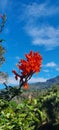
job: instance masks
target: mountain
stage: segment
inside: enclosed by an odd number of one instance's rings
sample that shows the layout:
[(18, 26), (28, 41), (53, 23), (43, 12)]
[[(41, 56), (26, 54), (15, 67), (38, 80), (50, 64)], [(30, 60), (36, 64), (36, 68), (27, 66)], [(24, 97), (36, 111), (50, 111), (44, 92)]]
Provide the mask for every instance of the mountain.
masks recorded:
[(48, 80), (45, 82), (41, 82), (33, 83), (29, 85), (31, 87), (29, 88), (33, 90), (34, 88), (34, 90), (46, 88), (49, 88), (54, 85), (58, 85), (59, 87), (59, 76), (54, 77), (56, 78), (52, 78)]
[[(44, 88), (46, 92), (46, 89), (52, 87), (54, 85), (58, 86), (57, 85), (59, 86), (59, 76), (56, 77), (51, 79), (50, 79), (45, 82), (40, 82), (29, 84), (29, 88), (28, 91), (24, 91), (23, 94), (21, 91), (21, 98), (24, 98), (29, 96), (29, 92), (32, 93), (34, 89), (35, 93), (34, 96), (36, 94), (37, 95), (36, 91), (37, 93), (38, 91), (36, 90), (43, 90), (44, 92)], [(13, 98), (18, 96), (18, 88), (16, 87), (11, 87), (9, 86), (7, 90), (7, 85), (6, 88), (1, 90), (0, 91), (0, 98), (5, 99), (9, 100), (8, 101)], [(20, 94), (20, 93), (19, 92), (19, 94)], [(17, 99), (17, 98), (16, 97), (16, 99)]]

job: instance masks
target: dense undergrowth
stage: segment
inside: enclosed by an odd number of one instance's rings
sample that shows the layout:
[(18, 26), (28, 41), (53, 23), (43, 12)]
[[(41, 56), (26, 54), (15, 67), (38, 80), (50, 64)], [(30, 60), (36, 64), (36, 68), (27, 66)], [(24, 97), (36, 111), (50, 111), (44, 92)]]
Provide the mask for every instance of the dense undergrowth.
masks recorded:
[(30, 96), (24, 99), (24, 97), (21, 102), (19, 101), (20, 97), (19, 97), (18, 101), (15, 101), (13, 100), (9, 102), (5, 100), (1, 99), (0, 100), (0, 130), (50, 130), (48, 129), (53, 130), (59, 130), (59, 87), (55, 87), (57, 86), (54, 87), (50, 89), (46, 90), (39, 92), (41, 91), (37, 92), (39, 93), (38, 96), (34, 97), (36, 96), (32, 94), (34, 96)]

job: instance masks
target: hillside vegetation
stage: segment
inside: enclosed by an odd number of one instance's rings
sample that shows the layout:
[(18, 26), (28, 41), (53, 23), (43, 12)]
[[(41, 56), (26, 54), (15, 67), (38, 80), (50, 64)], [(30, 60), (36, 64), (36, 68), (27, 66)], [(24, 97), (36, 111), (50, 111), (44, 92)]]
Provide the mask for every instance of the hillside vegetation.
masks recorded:
[[(32, 91), (34, 92), (29, 92), (29, 95), (23, 95), (23, 97), (18, 96), (18, 98), (14, 99), (13, 100), (9, 102), (6, 100), (0, 99), (0, 130), (51, 130), (49, 129), (54, 130), (59, 130), (59, 86), (55, 86), (49, 89), (45, 89), (38, 92)], [(25, 93), (27, 93), (26, 91)]]

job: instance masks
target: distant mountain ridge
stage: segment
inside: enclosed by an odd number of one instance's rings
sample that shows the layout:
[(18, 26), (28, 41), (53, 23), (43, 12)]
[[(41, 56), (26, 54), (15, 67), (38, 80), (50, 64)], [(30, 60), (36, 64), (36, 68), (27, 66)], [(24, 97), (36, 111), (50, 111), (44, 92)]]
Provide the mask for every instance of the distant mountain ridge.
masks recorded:
[(39, 82), (30, 84), (30, 88), (33, 89), (37, 89), (35, 90), (39, 89), (48, 88), (53, 86), (54, 85), (59, 85), (59, 75), (55, 77), (50, 79), (45, 82)]
[[(54, 78), (52, 78), (50, 79), (45, 82), (40, 82), (29, 84), (29, 88), (28, 91), (24, 91), (22, 97), (24, 97), (24, 98), (29, 95), (29, 92), (33, 92), (34, 89), (35, 93), (39, 90), (42, 90), (47, 89), (53, 86), (54, 85), (58, 86), (57, 85), (59, 86), (59, 76), (58, 76)], [(18, 88), (17, 87), (19, 86), (14, 87), (16, 88), (9, 86), (7, 90), (7, 88), (0, 90), (0, 98), (4, 99), (8, 99), (6, 100), (11, 101), (9, 100), (15, 97), (17, 97), (18, 93)], [(21, 93), (22, 93), (22, 92), (21, 91)], [(20, 93), (19, 92), (19, 94), (20, 94)], [(14, 96), (13, 97), (13, 95), (14, 95)]]

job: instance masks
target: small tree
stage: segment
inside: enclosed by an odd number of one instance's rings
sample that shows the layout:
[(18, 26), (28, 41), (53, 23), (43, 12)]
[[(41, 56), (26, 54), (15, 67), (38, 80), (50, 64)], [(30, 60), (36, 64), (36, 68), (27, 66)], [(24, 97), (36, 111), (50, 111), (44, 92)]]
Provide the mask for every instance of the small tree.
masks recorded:
[[(4, 56), (3, 56), (5, 52), (5, 48), (3, 47), (1, 43), (5, 40), (0, 38), (0, 67), (1, 65), (5, 60)], [(0, 33), (2, 33), (6, 20), (6, 14), (2, 15), (0, 13)]]
[[(0, 14), (1, 21), (0, 26), (0, 34), (2, 32), (6, 21), (6, 14), (2, 15)], [(1, 43), (1, 39), (0, 41)]]
[[(5, 49), (2, 45), (2, 42), (5, 40), (0, 38), (0, 68), (2, 64), (5, 60), (4, 53), (5, 53)], [(6, 20), (6, 14), (2, 15), (0, 13), (0, 33), (2, 33)], [(7, 74), (4, 72), (0, 71), (0, 83), (4, 83), (7, 79)]]

